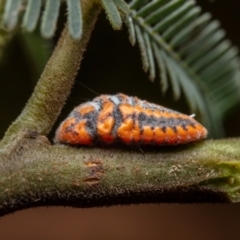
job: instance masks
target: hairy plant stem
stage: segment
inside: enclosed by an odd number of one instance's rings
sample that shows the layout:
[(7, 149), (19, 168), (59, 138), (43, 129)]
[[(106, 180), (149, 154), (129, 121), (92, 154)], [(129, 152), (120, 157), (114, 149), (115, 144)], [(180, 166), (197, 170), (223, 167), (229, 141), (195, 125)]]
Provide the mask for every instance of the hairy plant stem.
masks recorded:
[(0, 154), (0, 169), (5, 170), (0, 173), (0, 215), (31, 207), (57, 205), (80, 207), (107, 206), (121, 204), (145, 203), (178, 202), (188, 203), (193, 202), (208, 202), (223, 203), (240, 201), (240, 144), (238, 139), (233, 139), (214, 141), (210, 141), (174, 148), (162, 148), (144, 149), (142, 153), (139, 149), (103, 148), (75, 148), (68, 146), (57, 145), (51, 146), (42, 135), (31, 139), (26, 134), (18, 143), (10, 159)]
[(9, 143), (10, 145), (21, 131), (22, 134), (28, 130), (33, 130), (37, 133), (44, 135), (48, 134), (60, 112), (70, 92), (80, 65), (82, 58), (98, 15), (102, 6), (96, 1), (83, 1), (83, 32), (81, 40), (75, 40), (70, 37), (67, 29), (64, 30), (58, 43), (38, 82), (30, 99), (20, 115), (8, 129), (0, 145), (0, 147)]
[(92, 29), (101, 7), (98, 1), (82, 0), (84, 25), (83, 32), (83, 37), (79, 42), (70, 38), (66, 29), (64, 30), (60, 40), (39, 81), (32, 96), (21, 114), (8, 130), (0, 144), (0, 216), (18, 210), (38, 206), (61, 205), (79, 207), (106, 206), (120, 204), (143, 203), (178, 202), (240, 202), (240, 143), (238, 139), (230, 139), (218, 141), (207, 141), (180, 147), (168, 148), (134, 149), (126, 148), (74, 148), (69, 146), (51, 145), (45, 136), (50, 130), (63, 106), (70, 91)]

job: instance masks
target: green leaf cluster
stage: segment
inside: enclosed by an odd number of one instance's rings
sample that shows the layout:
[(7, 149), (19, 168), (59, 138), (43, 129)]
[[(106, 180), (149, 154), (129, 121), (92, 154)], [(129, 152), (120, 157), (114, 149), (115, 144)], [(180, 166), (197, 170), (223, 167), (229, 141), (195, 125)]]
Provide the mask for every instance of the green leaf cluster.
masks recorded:
[(240, 97), (240, 73), (239, 68), (240, 64), (237, 47), (233, 47), (230, 41), (225, 39), (225, 32), (221, 29), (218, 21), (212, 21), (210, 13), (201, 13), (201, 9), (194, 0), (184, 1), (186, 0), (158, 0), (154, 1), (140, 0), (133, 0), (130, 4), (130, 14), (126, 18), (126, 22), (129, 29), (130, 40), (132, 44), (138, 42), (141, 52), (144, 70), (149, 72), (150, 79), (155, 79), (158, 71), (162, 86), (162, 91), (166, 92), (170, 82), (175, 99), (179, 99), (183, 91), (185, 97), (186, 97), (192, 112), (199, 113), (203, 122), (209, 128), (212, 135), (218, 136), (222, 134), (222, 120), (227, 115), (228, 111), (239, 103)]
[[(28, 0), (25, 4), (25, 1), (21, 0), (7, 0), (5, 6), (3, 20), (4, 25), (7, 30), (11, 30), (15, 28), (17, 24), (19, 19), (20, 14), (24, 9), (24, 16), (22, 22), (22, 27), (27, 31), (32, 32), (36, 27), (40, 16), (41, 9), (44, 5), (44, 10), (41, 21), (41, 35), (46, 38), (50, 38), (55, 34), (61, 1), (62, 0), (44, 0), (46, 1), (38, 0)], [(82, 32), (82, 18), (81, 1), (77, 0), (66, 0), (68, 11), (68, 25), (71, 36), (76, 39), (80, 39)]]
[[(205, 126), (209, 129), (212, 136), (221, 136), (223, 132), (222, 121), (235, 106), (238, 105), (240, 98), (240, 62), (237, 49), (225, 37), (225, 31), (220, 28), (220, 24), (217, 20), (212, 20), (210, 13), (203, 13), (200, 7), (196, 5), (195, 0), (133, 0), (128, 3), (123, 0), (94, 0), (101, 3), (113, 28), (117, 30), (121, 29), (124, 21), (129, 30), (129, 39), (132, 44), (138, 43), (141, 53), (144, 70), (149, 73), (150, 80), (154, 80), (158, 76), (160, 80), (162, 92), (165, 93), (170, 85), (176, 100), (183, 94), (189, 104), (191, 111), (201, 118)], [(36, 28), (42, 6), (44, 9), (41, 21), (41, 30), (42, 36), (49, 38), (53, 36), (56, 29), (56, 25), (61, 1), (41, 0), (6, 0), (5, 9), (3, 19), (4, 26), (9, 30), (13, 29), (17, 24), (22, 9), (25, 9), (22, 23), (22, 27), (28, 31), (32, 31)], [(75, 39), (80, 39), (82, 32), (82, 13), (81, 6), (85, 2), (82, 0), (66, 0), (68, 12), (68, 26), (71, 36)]]

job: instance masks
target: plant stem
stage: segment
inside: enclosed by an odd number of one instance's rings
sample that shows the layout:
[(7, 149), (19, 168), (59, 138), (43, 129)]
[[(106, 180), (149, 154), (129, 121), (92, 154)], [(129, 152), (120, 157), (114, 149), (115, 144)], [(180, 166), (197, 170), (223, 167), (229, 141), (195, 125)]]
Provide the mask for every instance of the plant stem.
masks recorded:
[(94, 1), (84, 1), (82, 6), (83, 14), (83, 32), (81, 40), (75, 40), (70, 37), (67, 29), (64, 30), (55, 50), (45, 68), (41, 77), (38, 82), (30, 99), (20, 115), (8, 129), (1, 143), (3, 145), (10, 143), (15, 139), (18, 134), (24, 133), (29, 130), (34, 131), (37, 133), (44, 135), (48, 134), (51, 129), (61, 110), (64, 105), (66, 100), (69, 95), (81, 62), (85, 50), (98, 15), (102, 6)]
[(131, 151), (127, 149), (101, 148), (76, 148), (59, 145), (51, 146), (40, 136), (35, 139), (23, 139), (15, 149), (15, 157), (20, 161), (14, 161), (14, 154), (10, 160), (4, 159), (0, 154), (0, 169), (5, 169), (0, 175), (0, 216), (18, 210), (38, 206), (58, 205), (80, 207), (107, 206), (118, 204), (176, 202), (214, 202), (218, 203), (229, 202), (240, 202), (240, 144), (238, 139), (211, 141), (174, 148), (162, 149), (146, 149), (142, 152), (137, 149)]

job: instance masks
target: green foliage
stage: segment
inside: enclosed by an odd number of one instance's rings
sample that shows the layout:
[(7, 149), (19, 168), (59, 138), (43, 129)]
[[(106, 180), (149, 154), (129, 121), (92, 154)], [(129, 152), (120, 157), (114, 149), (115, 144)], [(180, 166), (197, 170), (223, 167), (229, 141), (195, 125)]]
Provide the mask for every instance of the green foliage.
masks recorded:
[(125, 15), (128, 15), (129, 13), (129, 8), (125, 1), (123, 0), (101, 0), (109, 20), (113, 28), (117, 30), (121, 29), (122, 25), (122, 22), (121, 13)]
[[(11, 30), (15, 28), (18, 22), (19, 16), (23, 9), (25, 9), (22, 25), (24, 29), (30, 32), (34, 30), (40, 17), (40, 12), (44, 2), (45, 6), (43, 16), (41, 22), (41, 32), (42, 36), (46, 38), (50, 38), (55, 34), (56, 28), (61, 0), (44, 0), (46, 1), (38, 0), (28, 0), (27, 2), (22, 0), (6, 0), (3, 22), (4, 25), (7, 30)], [(75, 39), (80, 39), (82, 32), (82, 21), (81, 0), (66, 0), (68, 11), (68, 25), (71, 36)]]
[[(129, 37), (130, 41), (133, 45), (138, 42), (141, 52), (143, 65), (143, 69), (149, 73), (149, 77), (153, 81), (158, 75), (161, 82), (162, 92), (165, 93), (171, 84), (175, 99), (178, 100), (183, 92), (192, 111), (202, 118), (203, 123), (209, 129), (212, 136), (218, 136), (222, 135), (222, 121), (229, 111), (239, 103), (240, 98), (239, 69), (240, 63), (238, 55), (238, 51), (229, 41), (225, 39), (225, 32), (221, 29), (218, 21), (212, 21), (209, 13), (201, 13), (201, 8), (197, 6), (195, 0), (132, 0), (129, 4), (122, 0), (101, 0), (102, 5), (113, 28), (118, 30), (122, 28), (122, 23), (125, 22), (129, 30)], [(22, 25), (27, 31), (33, 31), (36, 27), (40, 14), (41, 8), (45, 2), (44, 12), (41, 23), (41, 35), (48, 38), (52, 37), (56, 29), (56, 25), (61, 1), (59, 0), (52, 1), (30, 0), (26, 1), (20, 0), (6, 0), (5, 9), (3, 20), (4, 26), (9, 30), (13, 29), (17, 24), (21, 10), (26, 3), (26, 8)], [(69, 31), (72, 37), (76, 39), (80, 39), (82, 32), (82, 23), (81, 0), (66, 0), (68, 11), (68, 19)]]
[(77, 1), (67, 0), (68, 10), (69, 31), (71, 35), (74, 39), (78, 39), (81, 37), (82, 33), (82, 18), (81, 5), (79, 0)]
[(41, 6), (41, 0), (29, 0), (28, 3), (27, 7), (26, 5), (26, 10), (23, 21), (22, 26), (24, 28), (28, 31), (30, 32), (34, 30), (36, 27), (38, 19), (40, 14)]
[(41, 24), (41, 33), (44, 37), (48, 38), (52, 37), (55, 31), (59, 12), (60, 4), (60, 0), (50, 1), (50, 0), (46, 2), (46, 5)]
[(130, 40), (133, 45), (137, 41), (140, 47), (144, 70), (149, 72), (150, 79), (155, 79), (157, 70), (158, 70), (162, 86), (162, 91), (166, 92), (170, 83), (171, 83), (175, 99), (179, 99), (182, 91), (185, 95), (192, 111), (199, 113), (204, 123), (209, 129), (211, 134), (217, 136), (221, 135), (222, 131), (222, 120), (227, 114), (230, 109), (240, 102), (240, 84), (239, 77), (240, 73), (239, 69), (240, 63), (237, 49), (231, 45), (229, 41), (224, 39), (225, 32), (219, 28), (219, 21), (211, 21), (211, 17), (209, 13), (201, 14), (201, 10), (196, 4), (194, 0), (134, 0), (129, 4), (130, 12), (125, 21), (129, 29)]
[(18, 16), (20, 11), (21, 5), (21, 0), (7, 0), (5, 6), (5, 8), (3, 17), (3, 21), (5, 25), (5, 26), (8, 30), (12, 30), (16, 25), (18, 20)]

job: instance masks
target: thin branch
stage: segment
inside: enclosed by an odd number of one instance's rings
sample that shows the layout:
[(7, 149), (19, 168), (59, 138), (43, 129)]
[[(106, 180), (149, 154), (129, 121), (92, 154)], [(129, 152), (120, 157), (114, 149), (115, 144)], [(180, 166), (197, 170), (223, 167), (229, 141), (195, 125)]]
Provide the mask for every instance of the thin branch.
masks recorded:
[(43, 136), (38, 136), (34, 139), (27, 134), (19, 140), (10, 158), (0, 154), (0, 169), (4, 169), (0, 176), (0, 215), (31, 207), (58, 205), (80, 207), (107, 206), (121, 204), (175, 202), (240, 202), (239, 176), (240, 172), (240, 144), (238, 139), (233, 139), (214, 141), (209, 140), (204, 142), (181, 147), (165, 149), (160, 148), (144, 149), (142, 153), (139, 149), (101, 148), (76, 148), (60, 145), (51, 146)]
[(51, 146), (47, 139), (44, 135), (48, 133), (62, 108), (70, 91), (92, 29), (100, 9), (99, 0), (94, 1), (82, 0), (84, 25), (83, 32), (83, 37), (80, 41), (72, 40), (65, 29), (56, 49), (35, 89), (33, 94), (23, 112), (8, 130), (1, 144), (0, 153), (0, 216), (22, 209), (39, 206), (61, 205), (79, 207), (106, 206), (121, 204), (142, 203), (178, 202), (240, 202), (240, 143), (238, 139), (232, 139), (217, 141), (210, 141), (178, 147), (168, 148), (134, 149), (126, 148), (75, 148), (68, 146), (57, 145)]
[(40, 134), (46, 135), (51, 129), (51, 128), (59, 114), (70, 92), (81, 61), (92, 31), (94, 25), (101, 8), (100, 4), (93, 1), (83, 1), (83, 18), (84, 22), (82, 38), (79, 40), (75, 40), (70, 37), (67, 30), (64, 30), (55, 50), (46, 67), (32, 95), (22, 113), (10, 127), (7, 131), (1, 144), (11, 143), (19, 132), (24, 132), (28, 129), (33, 130)]

